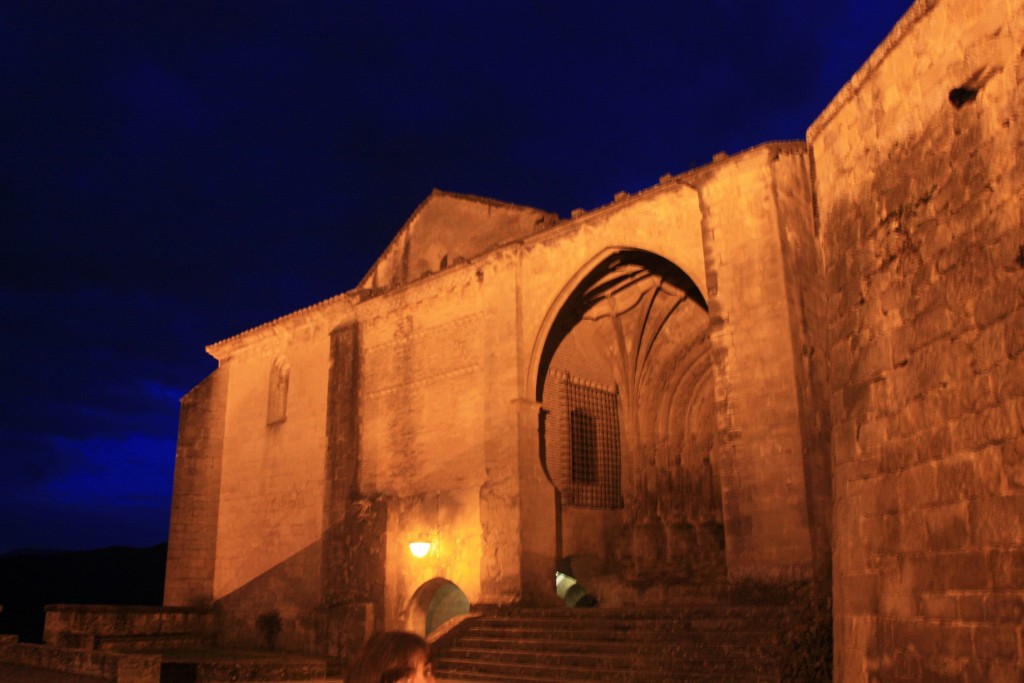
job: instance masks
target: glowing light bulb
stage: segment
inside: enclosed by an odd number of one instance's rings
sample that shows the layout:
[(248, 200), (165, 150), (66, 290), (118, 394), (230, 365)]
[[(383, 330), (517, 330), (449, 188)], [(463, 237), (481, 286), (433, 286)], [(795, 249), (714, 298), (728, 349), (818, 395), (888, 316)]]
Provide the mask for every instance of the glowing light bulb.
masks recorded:
[(429, 553), (431, 546), (431, 542), (420, 541), (409, 543), (409, 548), (412, 555), (418, 558), (423, 558)]

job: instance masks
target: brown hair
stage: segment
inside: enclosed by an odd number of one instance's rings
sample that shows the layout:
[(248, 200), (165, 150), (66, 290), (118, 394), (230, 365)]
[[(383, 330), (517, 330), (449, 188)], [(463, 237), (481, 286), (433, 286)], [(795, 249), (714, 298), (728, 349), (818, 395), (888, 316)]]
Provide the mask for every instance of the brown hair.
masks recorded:
[(420, 657), (429, 662), (429, 646), (423, 638), (415, 634), (402, 631), (393, 631), (377, 633), (366, 643), (360, 655), (350, 668), (345, 683), (394, 683), (414, 673), (414, 661)]

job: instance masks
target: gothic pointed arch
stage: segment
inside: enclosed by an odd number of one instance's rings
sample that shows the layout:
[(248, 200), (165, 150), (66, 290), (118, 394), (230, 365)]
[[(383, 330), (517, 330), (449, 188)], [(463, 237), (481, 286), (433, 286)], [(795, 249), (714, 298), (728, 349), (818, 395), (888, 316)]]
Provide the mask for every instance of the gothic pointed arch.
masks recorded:
[(560, 500), (561, 555), (595, 555), (626, 580), (672, 579), (720, 573), (724, 568), (720, 485), (714, 462), (715, 408), (707, 300), (691, 278), (667, 259), (646, 251), (618, 248), (587, 267), (550, 315), (546, 334), (536, 356), (536, 392), (544, 415), (542, 458)]

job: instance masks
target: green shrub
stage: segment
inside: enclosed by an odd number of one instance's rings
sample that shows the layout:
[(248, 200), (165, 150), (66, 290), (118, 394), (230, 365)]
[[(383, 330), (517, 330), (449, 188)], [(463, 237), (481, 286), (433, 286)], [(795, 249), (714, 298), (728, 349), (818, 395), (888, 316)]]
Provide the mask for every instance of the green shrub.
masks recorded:
[(276, 609), (259, 614), (256, 620), (256, 627), (263, 639), (266, 647), (272, 650), (275, 646), (276, 639), (280, 632), (282, 627), (282, 621), (279, 613)]

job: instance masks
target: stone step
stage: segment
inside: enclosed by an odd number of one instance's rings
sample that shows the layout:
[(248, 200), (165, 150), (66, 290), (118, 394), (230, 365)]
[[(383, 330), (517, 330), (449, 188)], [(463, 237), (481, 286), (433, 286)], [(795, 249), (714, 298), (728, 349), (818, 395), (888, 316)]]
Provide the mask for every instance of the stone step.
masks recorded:
[(752, 613), (784, 613), (790, 608), (787, 604), (759, 603), (747, 603), (723, 601), (712, 601), (704, 603), (659, 607), (606, 607), (580, 608), (558, 607), (525, 608), (515, 607), (498, 608), (493, 614), (497, 616), (561, 617), (569, 619), (586, 620), (602, 616), (618, 619), (643, 618), (665, 618), (693, 613), (719, 614), (723, 612)]
[(775, 604), (748, 605), (709, 602), (677, 608), (624, 608), (610, 609), (506, 608), (461, 623), (435, 652), (435, 668), (442, 680), (528, 682), (534, 683), (591, 681), (613, 683), (723, 680), (731, 683), (780, 680), (778, 624), (785, 623), (788, 609)]
[(774, 642), (752, 643), (746, 640), (736, 641), (703, 642), (697, 638), (682, 641), (677, 640), (667, 643), (642, 641), (574, 640), (559, 637), (530, 640), (515, 640), (497, 637), (483, 638), (468, 636), (459, 640), (457, 645), (447, 651), (454, 655), (467, 651), (480, 654), (486, 653), (490, 656), (505, 651), (540, 653), (556, 652), (571, 654), (598, 654), (658, 656), (681, 658), (758, 658), (774, 653), (776, 646)]
[(739, 638), (760, 644), (773, 641), (775, 635), (772, 630), (763, 628), (737, 627), (729, 629), (710, 629), (693, 626), (684, 628), (646, 629), (613, 628), (566, 628), (524, 627), (513, 624), (506, 625), (492, 624), (488, 626), (473, 625), (464, 631), (464, 637), (469, 637), (518, 640), (532, 640), (547, 641), (554, 637), (566, 640), (593, 640), (613, 642), (657, 642), (659, 638), (669, 637), (689, 642), (696, 640), (703, 642), (714, 642), (723, 638), (730, 642)]
[[(702, 673), (683, 676), (674, 674), (656, 679), (638, 677), (622, 680), (617, 683), (778, 683), (779, 677), (771, 675), (745, 674), (724, 674)], [(511, 674), (504, 672), (499, 675), (465, 671), (443, 671), (435, 668), (437, 680), (443, 683), (449, 681), (463, 683), (564, 683), (565, 679), (525, 674)], [(598, 679), (575, 679), (572, 683), (583, 683), (587, 681), (598, 681)]]
[(442, 661), (435, 663), (434, 670), (440, 678), (468, 679), (504, 681), (521, 680), (563, 682), (573, 682), (590, 681), (607, 683), (642, 681), (648, 683), (677, 683), (685, 680), (778, 681), (778, 676), (774, 672), (742, 671), (721, 667), (710, 667), (697, 662), (686, 666), (663, 666), (659, 663), (640, 663), (634, 666), (611, 669), (592, 666), (580, 666), (551, 664), (546, 662), (518, 663), (514, 664), (461, 658), (446, 658)]
[[(630, 669), (643, 662), (656, 661), (661, 665), (671, 665), (675, 667), (687, 668), (696, 663), (706, 668), (717, 670), (734, 669), (738, 655), (727, 656), (723, 653), (707, 653), (699, 651), (641, 652), (635, 650), (631, 652), (622, 651), (618, 652), (595, 650), (587, 652), (570, 652), (553, 647), (546, 651), (531, 649), (502, 649), (476, 648), (459, 646), (450, 650), (446, 655), (446, 661), (465, 660), (512, 664), (543, 664), (555, 666), (589, 667), (609, 670)], [(742, 656), (745, 660), (755, 661), (758, 657)]]
[(752, 627), (751, 623), (758, 623), (758, 620), (736, 614), (724, 617), (705, 617), (665, 619), (652, 618), (620, 620), (608, 617), (597, 617), (591, 620), (572, 620), (552, 618), (502, 617), (482, 617), (474, 621), (471, 628), (502, 628), (545, 629), (549, 630), (570, 629), (581, 631), (629, 631), (653, 633), (667, 631), (676, 631), (688, 629), (713, 630), (771, 630), (763, 620), (759, 623), (766, 624), (759, 629)]

